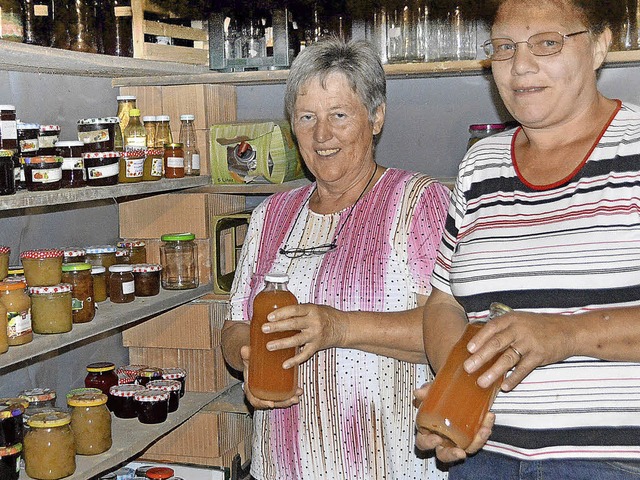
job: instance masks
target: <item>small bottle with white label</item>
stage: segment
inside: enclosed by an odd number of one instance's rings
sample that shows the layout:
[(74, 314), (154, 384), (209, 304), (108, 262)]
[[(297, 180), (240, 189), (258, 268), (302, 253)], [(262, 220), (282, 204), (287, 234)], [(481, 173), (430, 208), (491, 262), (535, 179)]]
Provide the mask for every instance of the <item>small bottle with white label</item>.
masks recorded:
[(194, 125), (194, 115), (190, 114), (186, 114), (180, 116), (181, 124), (179, 138), (179, 142), (183, 144), (184, 162), (185, 176), (200, 176), (200, 154), (197, 145), (197, 140)]

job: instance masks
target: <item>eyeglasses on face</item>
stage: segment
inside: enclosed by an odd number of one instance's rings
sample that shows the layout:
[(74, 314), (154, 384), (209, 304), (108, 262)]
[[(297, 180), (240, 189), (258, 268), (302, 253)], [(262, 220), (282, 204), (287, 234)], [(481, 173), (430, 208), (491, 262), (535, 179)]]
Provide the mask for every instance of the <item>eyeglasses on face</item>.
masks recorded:
[(280, 254), (284, 255), (288, 258), (294, 259), (302, 257), (314, 256), (318, 255), (323, 255), (337, 248), (337, 244), (334, 242), (307, 248), (297, 248), (287, 249), (285, 244), (285, 248), (281, 248), (279, 251)]
[(545, 32), (532, 35), (527, 41), (515, 42), (508, 38), (493, 38), (488, 40), (483, 43), (483, 49), (487, 57), (494, 61), (501, 61), (510, 59), (515, 55), (516, 49), (518, 44), (526, 44), (533, 55), (540, 56), (549, 56), (558, 53), (562, 50), (566, 39), (581, 34), (588, 33), (588, 29), (564, 35), (558, 32)]

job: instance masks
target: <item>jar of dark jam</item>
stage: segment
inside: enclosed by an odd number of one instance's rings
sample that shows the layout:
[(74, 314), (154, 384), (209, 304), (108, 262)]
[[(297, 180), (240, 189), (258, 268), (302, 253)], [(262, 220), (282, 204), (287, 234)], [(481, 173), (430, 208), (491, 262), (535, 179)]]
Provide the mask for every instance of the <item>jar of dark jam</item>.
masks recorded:
[(180, 393), (180, 397), (184, 396), (186, 389), (186, 380), (187, 372), (184, 368), (175, 367), (173, 368), (163, 368), (162, 378), (166, 380), (176, 380), (180, 382), (181, 386)]
[(23, 415), (26, 408), (24, 403), (19, 399), (4, 398), (0, 400), (0, 447), (5, 447), (18, 443), (22, 443), (24, 436)]
[(92, 118), (82, 119), (77, 122), (78, 139), (84, 143), (85, 147), (85, 152), (111, 152), (115, 150), (116, 129), (120, 133), (119, 117), (105, 117), (103, 118)]
[(53, 23), (53, 5), (52, 0), (29, 0), (23, 2), (23, 27), (24, 43), (33, 44), (47, 47), (51, 46)]
[(61, 188), (62, 181), (62, 158), (57, 156), (38, 156), (34, 157), (23, 157), (26, 187), (28, 191), (43, 191), (56, 190)]
[(111, 151), (109, 152), (88, 152), (83, 154), (86, 178), (86, 182), (88, 186), (105, 186), (116, 185), (118, 181), (120, 156), (120, 152)]
[(138, 419), (141, 423), (148, 424), (156, 424), (166, 421), (168, 414), (169, 393), (156, 390), (148, 390), (146, 389), (135, 394), (134, 397)]
[(113, 386), (118, 384), (118, 378), (115, 372), (115, 365), (110, 362), (98, 362), (87, 365), (86, 369), (88, 373), (84, 381), (85, 387), (92, 388), (99, 388), (104, 394), (108, 395), (109, 389)]
[(60, 125), (40, 125), (39, 131), (38, 144), (39, 146), (38, 155), (57, 155), (55, 144), (58, 142), (60, 134)]
[(19, 122), (17, 123), (18, 143), (18, 154), (25, 157), (38, 156), (39, 144), (38, 139), (40, 126), (39, 124), (23, 123)]
[(62, 170), (62, 188), (73, 188), (82, 187), (86, 185), (84, 162), (83, 154), (84, 152), (84, 144), (79, 141), (58, 141), (55, 145), (55, 154), (63, 159)]
[(63, 249), (63, 264), (72, 263), (84, 263), (86, 258), (86, 253), (85, 249), (81, 248), (75, 248), (71, 247)]
[(90, 322), (95, 316), (95, 310), (93, 282), (93, 278), (91, 273), (92, 265), (88, 263), (70, 263), (62, 265), (62, 281), (72, 285), (72, 301), (73, 323), (83, 323)]
[(0, 105), (0, 149), (9, 149), (17, 151), (18, 147), (18, 137), (16, 115), (16, 109), (14, 105)]
[(15, 155), (12, 150), (0, 149), (0, 195), (11, 195), (16, 193), (15, 170)]
[(121, 418), (133, 418), (137, 417), (136, 406), (134, 399), (135, 394), (145, 390), (144, 386), (133, 384), (124, 384), (111, 387), (109, 395), (111, 404), (111, 409), (116, 417)]
[(160, 291), (160, 275), (162, 267), (158, 264), (135, 264), (133, 267), (135, 290), (135, 297), (145, 297), (158, 295)]
[(4, 480), (18, 480), (20, 475), (20, 462), (21, 464), (23, 446), (21, 442), (13, 445), (2, 447), (0, 447), (0, 478)]
[(169, 393), (168, 413), (174, 412), (178, 409), (179, 405), (180, 393), (181, 385), (179, 381), (173, 380), (153, 380), (147, 383), (146, 388), (150, 390), (157, 390)]
[(158, 380), (162, 379), (163, 370), (159, 368), (151, 367), (147, 367), (142, 369), (137, 372), (137, 383), (140, 385), (146, 386), (149, 381)]
[(112, 265), (109, 269), (109, 294), (111, 302), (116, 303), (128, 303), (135, 300), (135, 281), (131, 265)]
[(127, 250), (130, 261), (128, 262), (131, 264), (144, 264), (147, 262), (146, 243), (141, 240), (122, 240), (115, 245), (119, 248)]

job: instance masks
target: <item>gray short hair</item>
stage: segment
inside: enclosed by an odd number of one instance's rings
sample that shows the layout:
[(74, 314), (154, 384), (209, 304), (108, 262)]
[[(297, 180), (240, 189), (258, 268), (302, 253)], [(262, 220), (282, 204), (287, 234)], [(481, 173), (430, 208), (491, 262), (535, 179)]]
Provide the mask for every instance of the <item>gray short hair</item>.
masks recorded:
[(373, 123), (378, 107), (386, 103), (386, 78), (380, 59), (369, 43), (360, 40), (347, 42), (335, 37), (330, 37), (313, 44), (301, 51), (292, 63), (286, 84), (285, 101), (285, 112), (287, 119), (291, 124), (296, 100), (301, 88), (310, 80), (318, 78), (323, 86), (327, 76), (333, 73), (343, 73), (348, 80), (353, 90), (361, 100), (368, 112), (369, 120)]

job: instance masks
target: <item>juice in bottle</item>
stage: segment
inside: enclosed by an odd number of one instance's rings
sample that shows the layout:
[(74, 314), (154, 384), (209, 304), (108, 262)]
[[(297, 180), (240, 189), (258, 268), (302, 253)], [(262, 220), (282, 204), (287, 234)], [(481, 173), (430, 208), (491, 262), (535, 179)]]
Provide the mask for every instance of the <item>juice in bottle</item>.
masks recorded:
[(266, 344), (270, 341), (292, 336), (293, 332), (281, 332), (265, 334), (261, 329), (262, 325), (268, 322), (266, 316), (277, 308), (298, 304), (297, 298), (287, 289), (288, 275), (279, 273), (272, 273), (265, 276), (265, 288), (254, 298), (250, 335), (251, 357), (250, 355), (248, 385), (253, 395), (263, 400), (274, 401), (281, 401), (291, 398), (296, 391), (298, 383), (298, 368), (282, 369), (283, 362), (296, 354), (295, 348), (272, 351), (267, 351)]
[[(495, 363), (501, 352), (489, 361), (480, 369), (471, 374), (464, 370), (463, 363), (470, 355), (466, 346), (485, 324), (485, 322), (474, 322), (467, 325), (461, 337), (450, 352), (444, 365), (438, 372), (430, 388), (417, 413), (416, 423), (420, 431), (428, 431), (436, 433), (462, 449), (467, 448), (480, 428), (484, 417), (491, 407), (503, 379), (499, 377), (489, 388), (482, 388), (477, 383), (478, 378)], [(490, 318), (506, 313), (510, 308), (500, 304), (492, 304)]]

